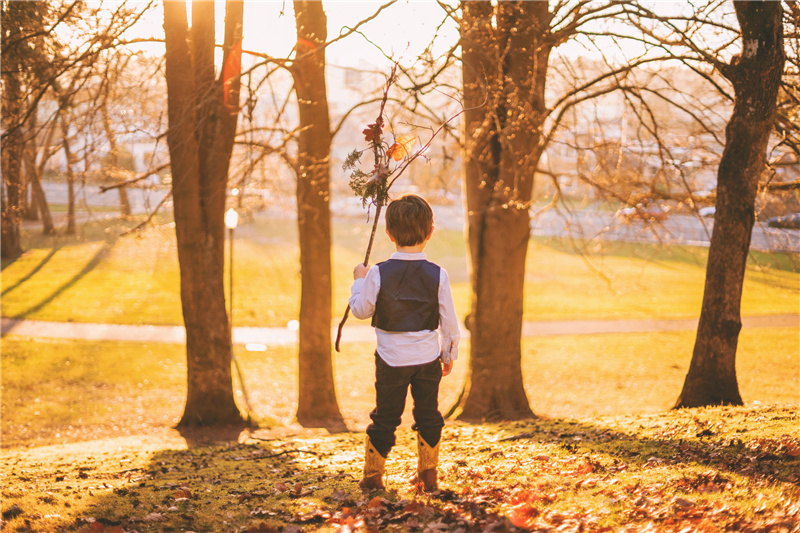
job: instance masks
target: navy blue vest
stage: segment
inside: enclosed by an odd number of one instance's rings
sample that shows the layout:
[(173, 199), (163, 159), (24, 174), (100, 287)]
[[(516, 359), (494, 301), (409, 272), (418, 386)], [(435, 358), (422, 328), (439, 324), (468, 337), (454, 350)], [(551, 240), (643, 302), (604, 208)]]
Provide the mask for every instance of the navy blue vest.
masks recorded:
[(411, 261), (391, 259), (378, 264), (381, 281), (380, 288), (371, 325), (385, 331), (398, 332), (405, 332), (437, 329), (439, 324), (439, 312), (438, 293), (440, 277), (440, 267), (426, 260), (417, 260)]

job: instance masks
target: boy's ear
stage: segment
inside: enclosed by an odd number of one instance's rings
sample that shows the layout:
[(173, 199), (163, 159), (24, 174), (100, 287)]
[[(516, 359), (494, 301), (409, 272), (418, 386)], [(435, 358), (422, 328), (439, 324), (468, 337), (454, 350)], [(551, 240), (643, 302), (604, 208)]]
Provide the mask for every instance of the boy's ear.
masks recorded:
[(385, 231), (387, 235), (392, 243), (395, 243), (395, 239), (394, 238), (388, 230), (387, 228)]

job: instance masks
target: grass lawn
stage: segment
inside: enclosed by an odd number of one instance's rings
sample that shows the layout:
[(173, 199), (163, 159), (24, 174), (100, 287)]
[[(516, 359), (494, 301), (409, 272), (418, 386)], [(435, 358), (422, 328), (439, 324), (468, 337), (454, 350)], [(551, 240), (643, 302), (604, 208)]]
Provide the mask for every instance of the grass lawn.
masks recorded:
[[(182, 323), (174, 229), (165, 224), (139, 234), (117, 238), (119, 228), (87, 224), (78, 238), (48, 237), (26, 234), (24, 240), (27, 251), (19, 260), (2, 265), (2, 316), (40, 320), (134, 324), (174, 325)], [(704, 265), (705, 250), (607, 244), (607, 255), (582, 256), (559, 241), (531, 240), (525, 290), (525, 320), (680, 318), (699, 316), (705, 272)], [(282, 326), (297, 317), (300, 285), (295, 223), (291, 220), (258, 220), (238, 228), (235, 249), (235, 318), (237, 326)], [(786, 256), (754, 256), (746, 275), (742, 305), (743, 316), (795, 313), (800, 309), (800, 273)], [(338, 220), (334, 225), (333, 267), (334, 271), (334, 321), (338, 320), (346, 305), (354, 264), (362, 260), (370, 227), (364, 219)], [(463, 318), (469, 311), (469, 288), (463, 234), (440, 228), (428, 248), (428, 257), (444, 266), (450, 274), (457, 311)], [(372, 263), (387, 258), (391, 251), (390, 243), (381, 230), (372, 255)], [(771, 261), (779, 267), (764, 268)]]
[[(185, 349), (179, 345), (32, 339), (8, 336), (3, 339), (1, 428), (4, 446), (55, 444), (102, 437), (146, 433), (154, 428), (173, 425), (179, 420), (185, 398)], [(629, 414), (651, 414), (667, 410), (677, 398), (691, 358), (693, 332), (539, 337), (527, 339), (523, 346), (523, 374), (530, 403), (536, 415), (561, 418)], [(792, 328), (744, 329), (740, 338), (737, 367), (741, 393), (746, 403), (800, 405), (800, 339)], [(266, 352), (248, 352), (236, 347), (257, 421), (265, 427), (291, 426), (297, 403), (297, 374), (296, 347), (272, 347)], [(340, 409), (351, 430), (363, 430), (374, 402), (372, 344), (343, 344), (341, 353), (334, 355), (334, 372)], [(440, 402), (444, 411), (455, 402), (466, 377), (468, 342), (460, 345), (461, 356), (452, 374), (442, 381)], [(408, 413), (403, 424), (411, 425)]]
[[(422, 496), (405, 482), (416, 462), (410, 414), (406, 413), (387, 467), (388, 490), (364, 495), (357, 487), (363, 455), (363, 434), (373, 402), (371, 344), (346, 344), (333, 361), (339, 406), (351, 432), (331, 434), (323, 429), (301, 427), (293, 420), (297, 402), (296, 347), (272, 347), (261, 353), (237, 348), (258, 428), (248, 432), (179, 433), (171, 428), (180, 418), (186, 393), (183, 345), (34, 339), (10, 335), (3, 337), (0, 400), (2, 531), (158, 532), (162, 531), (289, 532), (314, 530), (481, 531), (549, 530), (570, 531), (800, 531), (800, 446), (797, 410), (800, 405), (800, 341), (796, 328), (743, 329), (737, 353), (737, 376), (746, 407), (667, 411), (678, 395), (691, 358), (693, 331), (650, 333), (530, 337), (523, 341), (523, 372), (526, 390), (537, 419), (501, 424), (467, 424), (448, 421), (441, 446), (441, 492)], [(173, 228), (163, 226), (118, 239), (118, 228), (88, 224), (76, 238), (26, 236), (26, 255), (2, 266), (2, 316), (43, 320), (140, 324), (182, 324)], [(527, 273), (525, 319), (532, 320), (695, 317), (700, 312), (705, 250), (607, 244), (603, 255), (583, 257), (560, 241), (531, 240)], [(283, 325), (296, 317), (300, 284), (294, 221), (260, 220), (237, 229), (235, 318), (239, 326)], [(800, 275), (791, 257), (754, 255), (746, 276), (742, 315), (796, 314), (800, 305)], [(334, 224), (334, 319), (341, 315), (349, 292), (352, 266), (362, 259), (369, 226), (361, 218)], [(469, 293), (463, 237), (458, 231), (438, 230), (427, 254), (450, 272), (459, 315), (467, 314)], [(463, 341), (454, 373), (443, 380), (440, 401), (444, 410), (455, 402), (466, 377), (469, 342)], [(388, 257), (390, 244), (380, 233), (372, 261)]]
[[(157, 532), (166, 531), (276, 532), (310, 530), (517, 531), (521, 528), (568, 531), (796, 531), (800, 526), (800, 444), (797, 415), (800, 366), (796, 329), (744, 329), (737, 359), (740, 387), (748, 407), (666, 411), (676, 398), (689, 361), (693, 335), (689, 332), (527, 338), (523, 347), (524, 382), (537, 419), (499, 424), (446, 423), (441, 449), (440, 492), (425, 496), (406, 483), (415, 466), (415, 448), (407, 412), (387, 464), (387, 490), (364, 494), (357, 487), (363, 455), (363, 429), (373, 402), (371, 344), (346, 344), (333, 362), (340, 408), (352, 432), (332, 434), (323, 429), (302, 428), (292, 421), (297, 396), (295, 347), (270, 348), (266, 353), (238, 351), (259, 428), (249, 431), (178, 432), (168, 428), (180, 418), (185, 397), (185, 355), (181, 345), (32, 339), (13, 336), (3, 338), (0, 484), (3, 531)], [(467, 345), (453, 373), (442, 381), (441, 406), (453, 404), (465, 377)]]
[[(656, 413), (669, 409), (677, 399), (689, 367), (695, 336), (694, 332), (662, 332), (639, 334), (606, 334), (602, 335), (528, 338), (523, 345), (523, 373), (526, 387), (534, 413), (558, 417)], [(800, 339), (796, 329), (790, 328), (744, 329), (740, 336), (737, 354), (737, 376), (741, 395), (746, 404), (783, 404), (800, 406)]]

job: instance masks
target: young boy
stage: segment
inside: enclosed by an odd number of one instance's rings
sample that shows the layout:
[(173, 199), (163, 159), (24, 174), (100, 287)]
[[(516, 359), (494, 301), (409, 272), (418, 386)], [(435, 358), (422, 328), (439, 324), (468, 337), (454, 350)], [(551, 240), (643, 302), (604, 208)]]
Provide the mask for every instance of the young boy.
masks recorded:
[(371, 267), (358, 264), (354, 269), (354, 280), (349, 303), (354, 316), (361, 319), (371, 317), (377, 335), (376, 366), (376, 406), (370, 415), (372, 422), (367, 428), (366, 451), (364, 473), (359, 485), (363, 489), (384, 489), (385, 458), (395, 443), (395, 430), (400, 423), (409, 386), (414, 403), (413, 414), (418, 443), (418, 460), (417, 475), (411, 480), (429, 492), (438, 490), (437, 471), (439, 444), (444, 421), (438, 409), (438, 391), (441, 378), (449, 374), (457, 357), (457, 350), (460, 334), (447, 274), (445, 270), (427, 260), (423, 251), (434, 230), (433, 212), (429, 204), (419, 196), (407, 194), (389, 203), (385, 217), (387, 234), (397, 250), (390, 259)]

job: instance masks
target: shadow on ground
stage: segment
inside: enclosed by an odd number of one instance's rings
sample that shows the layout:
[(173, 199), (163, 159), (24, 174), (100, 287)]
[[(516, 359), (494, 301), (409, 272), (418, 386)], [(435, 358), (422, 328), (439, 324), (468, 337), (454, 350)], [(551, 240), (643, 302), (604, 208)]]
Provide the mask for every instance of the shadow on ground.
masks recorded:
[[(716, 429), (710, 424), (692, 416), (687, 420), (663, 425), (656, 423), (649, 429), (637, 423), (630, 433), (575, 420), (534, 420), (514, 424), (513, 435), (501, 438), (501, 442), (521, 442), (533, 445), (547, 443), (558, 446), (568, 453), (598, 455), (611, 460), (613, 464), (624, 464), (638, 468), (652, 468), (682, 465), (713, 468), (721, 472), (735, 473), (754, 480), (787, 483), (800, 487), (800, 450), (782, 444), (782, 438), (749, 438), (746, 433), (724, 432)], [(762, 415), (770, 420), (797, 420), (790, 410), (779, 410)], [(651, 436), (643, 437), (635, 432), (650, 429)], [(792, 439), (788, 434), (786, 442)]]
[[(363, 465), (363, 434), (345, 433), (266, 438), (231, 428), (224, 430), (192, 430), (183, 434), (188, 448), (156, 451), (142, 468), (96, 472), (74, 465), (93, 487), (103, 484), (107, 487), (82, 501), (82, 510), (66, 527), (71, 530), (102, 531), (117, 527), (125, 531), (283, 531), (289, 533), (324, 527), (446, 531), (514, 531), (519, 520), (538, 520), (547, 527), (568, 526), (564, 531), (603, 530), (608, 520), (614, 528), (631, 524), (678, 530), (708, 515), (739, 530), (779, 530), (800, 527), (800, 445), (796, 436), (756, 433), (763, 426), (792, 427), (797, 415), (790, 406), (711, 416), (697, 410), (659, 415), (601, 420), (536, 419), (491, 425), (447, 424), (441, 445), (440, 492), (425, 496), (404, 481), (415, 470), (416, 454), (412, 432), (403, 428), (387, 462), (387, 491), (364, 493), (356, 487)], [(749, 510), (747, 498), (764, 504), (760, 511)], [(63, 498), (52, 485), (48, 493)]]
[[(14, 283), (7, 287), (3, 287), (1, 295), (4, 296), (8, 293), (19, 287), (28, 281), (42, 269), (55, 255), (63, 246), (57, 243), (46, 256), (36, 265), (31, 270), (31, 271)], [(7, 266), (12, 265), (14, 261), (2, 262), (2, 269), (4, 270)]]
[[(23, 319), (31, 314), (40, 310), (46, 306), (77, 283), (101, 264), (107, 258), (117, 241), (117, 238), (107, 240), (104, 244), (92, 257), (84, 266), (81, 270), (39, 302), (31, 306), (27, 309), (11, 317), (15, 319)], [(25, 276), (18, 284), (30, 279), (44, 264), (44, 262), (39, 265), (30, 273)], [(54, 248), (53, 252), (45, 258), (48, 260), (58, 251)]]

